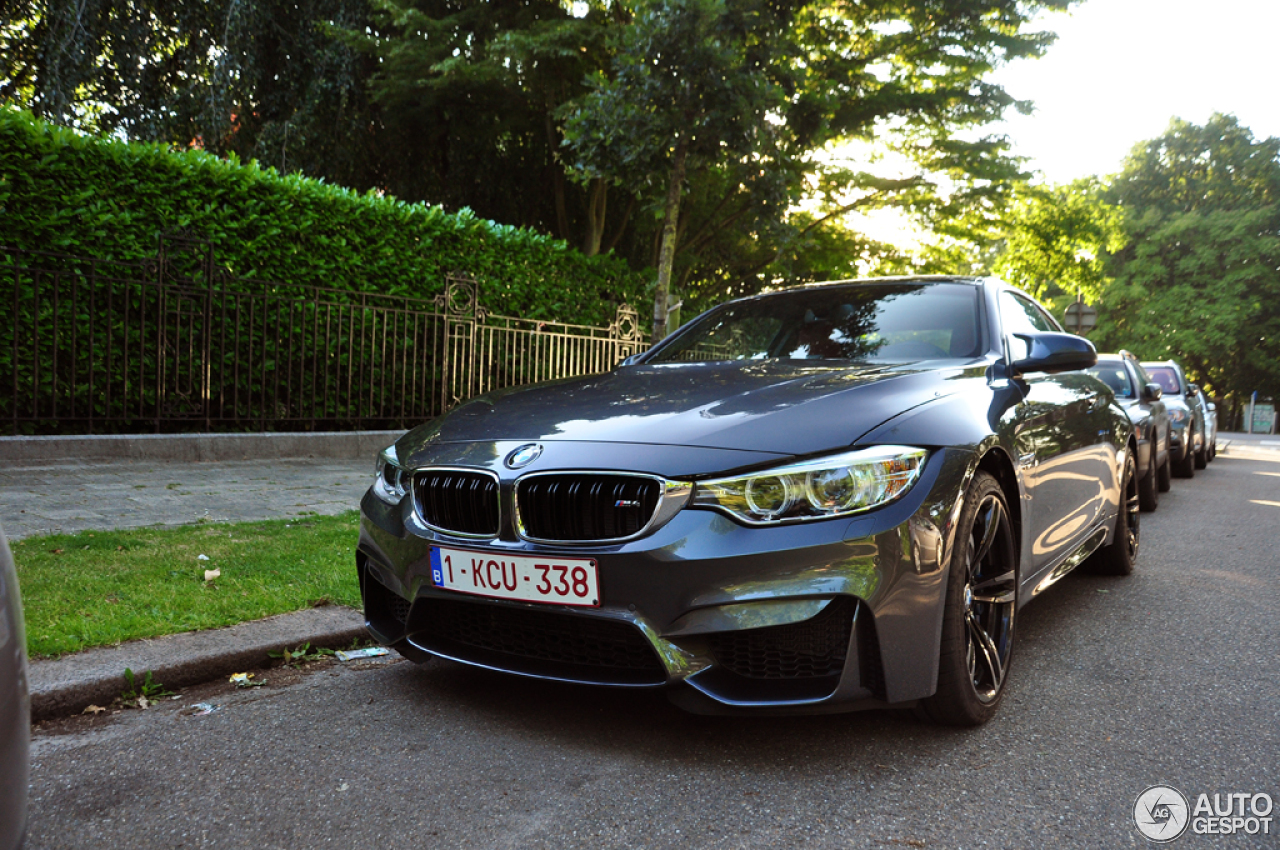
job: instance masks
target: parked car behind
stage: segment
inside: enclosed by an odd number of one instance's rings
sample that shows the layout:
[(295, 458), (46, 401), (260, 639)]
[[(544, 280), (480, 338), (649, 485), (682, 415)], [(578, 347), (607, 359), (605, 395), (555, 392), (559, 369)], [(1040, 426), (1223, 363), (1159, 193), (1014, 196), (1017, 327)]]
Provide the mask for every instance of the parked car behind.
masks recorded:
[(1216, 456), (1216, 442), (1218, 426), (1216, 409), (1216, 405), (1207, 397), (1202, 388), (1197, 386), (1197, 397), (1204, 411), (1205, 429), (1205, 450), (1204, 454), (1206, 462), (1212, 462)]
[(411, 431), (382, 453), (373, 485), (364, 497), (356, 561), (369, 630), (413, 660), (437, 657), (526, 677), (630, 688), (663, 688), (675, 704), (699, 713), (810, 712), (913, 705), (936, 722), (971, 726), (990, 719), (1005, 693), (1018, 609), (1083, 561), (1104, 574), (1129, 574), (1140, 550), (1137, 443), (1130, 420), (1101, 382), (1081, 372), (1097, 360), (1088, 341), (1068, 334), (1030, 297), (993, 278), (886, 278), (801, 286), (722, 304), (608, 373), (486, 393)]
[(1204, 412), (1194, 399), (1194, 395), (1182, 369), (1175, 360), (1141, 363), (1153, 380), (1161, 386), (1171, 422), (1171, 451), (1174, 475), (1184, 478), (1192, 478), (1196, 468), (1204, 468), (1205, 463), (1203, 459), (1205, 426), (1204, 421)]
[(11, 552), (2, 528), (0, 528), (0, 850), (12, 850), (21, 846), (25, 829), (28, 787), (30, 719), (24, 620), (17, 577)]
[(1138, 439), (1139, 496), (1142, 509), (1149, 512), (1157, 510), (1160, 492), (1170, 490), (1170, 424), (1160, 385), (1152, 381), (1134, 355), (1125, 350), (1115, 354), (1100, 354), (1096, 365), (1087, 371), (1108, 385), (1132, 422)]

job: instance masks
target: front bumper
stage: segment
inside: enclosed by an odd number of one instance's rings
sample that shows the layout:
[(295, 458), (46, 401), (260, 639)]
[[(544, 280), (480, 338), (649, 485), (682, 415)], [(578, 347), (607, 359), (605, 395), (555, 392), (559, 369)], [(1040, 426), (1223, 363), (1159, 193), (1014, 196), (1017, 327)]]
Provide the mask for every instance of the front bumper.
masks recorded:
[[(717, 713), (741, 710), (830, 711), (908, 703), (934, 693), (949, 540), (972, 456), (956, 449), (933, 453), (912, 490), (898, 502), (862, 516), (766, 528), (747, 528), (714, 511), (686, 508), (651, 535), (619, 545), (549, 546), (514, 540), (494, 540), (480, 546), (429, 530), (416, 518), (408, 499), (392, 507), (369, 493), (364, 497), (357, 561), (368, 626), (373, 634), (411, 658), (442, 657), (477, 666), (538, 678), (624, 687), (667, 687), (674, 702), (695, 712)], [(432, 585), (430, 547), (433, 542), (504, 554), (548, 554), (598, 561), (601, 606), (587, 609), (464, 596)]]

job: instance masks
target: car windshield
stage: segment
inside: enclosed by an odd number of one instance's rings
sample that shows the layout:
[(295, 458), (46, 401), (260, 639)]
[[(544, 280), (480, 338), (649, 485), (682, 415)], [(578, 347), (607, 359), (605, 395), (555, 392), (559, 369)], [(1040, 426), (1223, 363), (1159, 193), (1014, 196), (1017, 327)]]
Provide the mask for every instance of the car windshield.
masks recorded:
[(1163, 392), (1169, 394), (1181, 394), (1181, 389), (1175, 371), (1170, 367), (1150, 366), (1146, 368), (1151, 379), (1161, 387)]
[(800, 289), (729, 304), (708, 314), (685, 330), (648, 362), (727, 361), (783, 359), (865, 361), (896, 361), (938, 358), (969, 358), (979, 354), (978, 317), (978, 288), (972, 285), (940, 283), (917, 284), (871, 284)]
[(1089, 369), (1088, 373), (1100, 379), (1110, 387), (1117, 398), (1134, 398), (1135, 394), (1127, 371), (1122, 363), (1118, 361), (1099, 361), (1097, 365)]

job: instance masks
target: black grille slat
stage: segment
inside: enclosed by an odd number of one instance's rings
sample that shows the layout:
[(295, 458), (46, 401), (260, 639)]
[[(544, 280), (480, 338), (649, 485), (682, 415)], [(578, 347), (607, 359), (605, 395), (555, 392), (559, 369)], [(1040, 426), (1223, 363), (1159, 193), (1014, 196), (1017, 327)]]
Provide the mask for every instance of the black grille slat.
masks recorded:
[(559, 474), (531, 476), (518, 484), (518, 500), (521, 519), (526, 536), (541, 540), (576, 541), (622, 539), (638, 533), (653, 518), (661, 496), (661, 485), (657, 480), (633, 476), (586, 473)]
[(497, 536), (499, 527), (498, 485), (496, 480), (487, 474), (452, 470), (428, 471), (415, 474), (413, 483), (414, 497), (419, 513), (427, 524), (444, 531), (473, 536)]
[(625, 622), (551, 612), (422, 597), (414, 607), (412, 631), (432, 636), (449, 644), (536, 663), (560, 665), (566, 668), (599, 670), (601, 674), (641, 675), (659, 682), (665, 677), (664, 668), (649, 644), (637, 628)]
[(820, 678), (839, 675), (843, 670), (857, 603), (850, 597), (842, 597), (834, 600), (814, 617), (798, 623), (740, 631), (716, 633), (710, 637), (712, 651), (720, 665), (743, 677), (754, 679), (787, 680)]

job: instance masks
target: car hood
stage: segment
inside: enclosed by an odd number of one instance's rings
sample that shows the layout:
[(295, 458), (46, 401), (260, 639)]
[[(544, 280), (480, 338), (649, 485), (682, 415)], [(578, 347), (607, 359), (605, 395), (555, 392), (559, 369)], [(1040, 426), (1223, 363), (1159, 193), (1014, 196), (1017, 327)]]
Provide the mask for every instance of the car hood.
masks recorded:
[[(982, 376), (984, 368), (923, 369), (911, 366), (830, 365), (801, 361), (772, 361), (745, 363), (695, 363), (628, 366), (598, 375), (508, 389), (474, 398), (448, 414), (408, 433), (396, 446), (401, 460), (411, 463), (440, 463), (450, 453), (440, 449), (450, 443), (576, 442), (717, 449), (733, 454), (806, 455), (846, 447), (883, 422), (919, 405), (959, 389), (957, 378)], [(726, 458), (719, 466), (736, 465)]]

